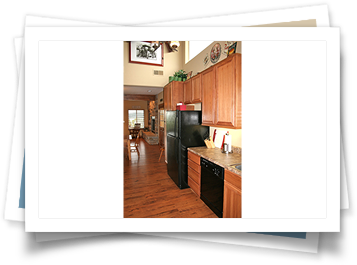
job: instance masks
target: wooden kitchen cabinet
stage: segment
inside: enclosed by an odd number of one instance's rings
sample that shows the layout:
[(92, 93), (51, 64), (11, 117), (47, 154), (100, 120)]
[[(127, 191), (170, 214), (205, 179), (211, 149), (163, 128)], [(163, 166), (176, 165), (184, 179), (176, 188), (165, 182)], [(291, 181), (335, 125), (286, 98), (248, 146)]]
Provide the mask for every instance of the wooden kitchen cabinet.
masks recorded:
[(167, 110), (171, 110), (171, 86), (172, 84), (170, 83), (168, 84), (164, 87), (164, 96), (163, 94), (164, 102), (164, 108), (165, 112)]
[(176, 104), (184, 101), (183, 82), (176, 81), (172, 81), (164, 87), (164, 110), (176, 110)]
[(188, 104), (192, 103), (192, 88), (191, 83), (192, 85), (192, 79), (188, 79), (190, 80), (185, 81), (183, 85), (184, 93), (184, 104)]
[(191, 103), (198, 103), (202, 101), (201, 98), (201, 75), (199, 74), (193, 77), (192, 78), (191, 98)]
[(215, 71), (215, 67), (210, 67), (210, 68), (201, 73), (201, 87), (202, 95), (201, 93), (202, 101), (202, 125), (211, 126), (215, 125)]
[(216, 117), (215, 124), (227, 128), (231, 127), (234, 128), (241, 129), (241, 58), (240, 54), (235, 54), (235, 56), (231, 56), (224, 60), (216, 66)]
[[(164, 102), (164, 111), (176, 110), (176, 104), (180, 102), (183, 102), (184, 99), (183, 82), (175, 81), (173, 81), (169, 83), (164, 87), (164, 96), (163, 94)], [(165, 112), (164, 135), (165, 155), (165, 162), (167, 163), (167, 147), (166, 126), (166, 112)]]
[(200, 197), (200, 193), (201, 175), (200, 156), (197, 155), (189, 151), (188, 152), (188, 184), (191, 189), (195, 193)]
[(201, 75), (199, 74), (195, 76), (184, 82), (184, 103), (187, 104), (195, 103), (199, 103), (202, 101), (201, 98)]
[(242, 196), (241, 181), (241, 176), (238, 175), (230, 171), (226, 170), (225, 171), (224, 189), (223, 208), (223, 218), (241, 218), (241, 209), (242, 205), (241, 200)]
[(202, 125), (237, 129), (241, 129), (241, 54), (234, 54), (225, 59), (201, 73), (202, 107)]

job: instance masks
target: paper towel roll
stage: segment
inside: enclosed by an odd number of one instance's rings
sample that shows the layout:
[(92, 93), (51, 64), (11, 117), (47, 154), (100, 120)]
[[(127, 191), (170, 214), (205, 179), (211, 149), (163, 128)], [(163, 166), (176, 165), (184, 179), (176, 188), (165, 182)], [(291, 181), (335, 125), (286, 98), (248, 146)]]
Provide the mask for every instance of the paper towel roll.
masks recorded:
[(227, 134), (225, 136), (225, 143), (227, 143), (228, 147), (228, 152), (231, 152), (232, 148), (231, 143), (231, 135)]

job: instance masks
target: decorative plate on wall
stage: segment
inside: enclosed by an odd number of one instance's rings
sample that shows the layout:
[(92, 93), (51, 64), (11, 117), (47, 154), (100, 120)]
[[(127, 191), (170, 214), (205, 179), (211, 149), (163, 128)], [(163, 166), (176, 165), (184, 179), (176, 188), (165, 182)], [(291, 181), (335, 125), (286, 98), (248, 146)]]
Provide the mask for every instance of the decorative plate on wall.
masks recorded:
[(210, 59), (212, 63), (216, 63), (219, 59), (221, 54), (221, 45), (218, 43), (216, 43), (212, 48), (211, 50)]
[(207, 53), (203, 61), (204, 62), (204, 66), (206, 66), (209, 61), (209, 58), (208, 53)]

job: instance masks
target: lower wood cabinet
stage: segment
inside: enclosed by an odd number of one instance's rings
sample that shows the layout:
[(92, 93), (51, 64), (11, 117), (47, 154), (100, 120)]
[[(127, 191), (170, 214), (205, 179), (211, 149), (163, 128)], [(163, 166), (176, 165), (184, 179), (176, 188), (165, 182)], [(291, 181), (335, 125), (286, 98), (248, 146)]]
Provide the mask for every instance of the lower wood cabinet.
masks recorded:
[(200, 160), (200, 156), (197, 155), (192, 153), (193, 152), (188, 151), (188, 184), (194, 193), (196, 193), (200, 198), (200, 193), (201, 173)]
[(227, 170), (225, 170), (224, 192), (223, 205), (223, 218), (240, 218), (242, 217), (241, 210), (241, 204), (242, 206), (241, 200), (242, 196), (241, 185), (241, 177), (238, 175), (231, 172)]
[(241, 218), (241, 191), (237, 189), (236, 188), (225, 181), (224, 186), (224, 192), (223, 213), (223, 218)]
[(188, 178), (188, 184), (194, 193), (196, 193), (200, 198), (200, 188), (199, 184), (198, 184), (189, 177)]
[[(225, 170), (223, 198), (223, 218), (241, 218), (242, 216), (241, 210), (242, 204), (242, 193), (241, 176), (232, 172), (228, 170)], [(195, 154), (188, 150), (188, 185), (197, 196), (200, 197), (201, 185), (201, 167), (200, 162), (201, 157)]]

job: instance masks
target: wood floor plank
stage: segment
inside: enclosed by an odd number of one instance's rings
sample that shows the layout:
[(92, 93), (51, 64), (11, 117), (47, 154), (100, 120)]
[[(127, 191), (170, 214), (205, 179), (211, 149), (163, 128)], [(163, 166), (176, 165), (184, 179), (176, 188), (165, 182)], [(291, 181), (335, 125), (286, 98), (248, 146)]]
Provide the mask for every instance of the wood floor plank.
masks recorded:
[(136, 153), (132, 153), (131, 161), (124, 157), (124, 217), (127, 218), (218, 218), (197, 196), (190, 188), (181, 190), (178, 188), (168, 175), (166, 163), (162, 160), (158, 161), (160, 154), (160, 147), (157, 145), (149, 145), (141, 138), (139, 145), (140, 157)]

